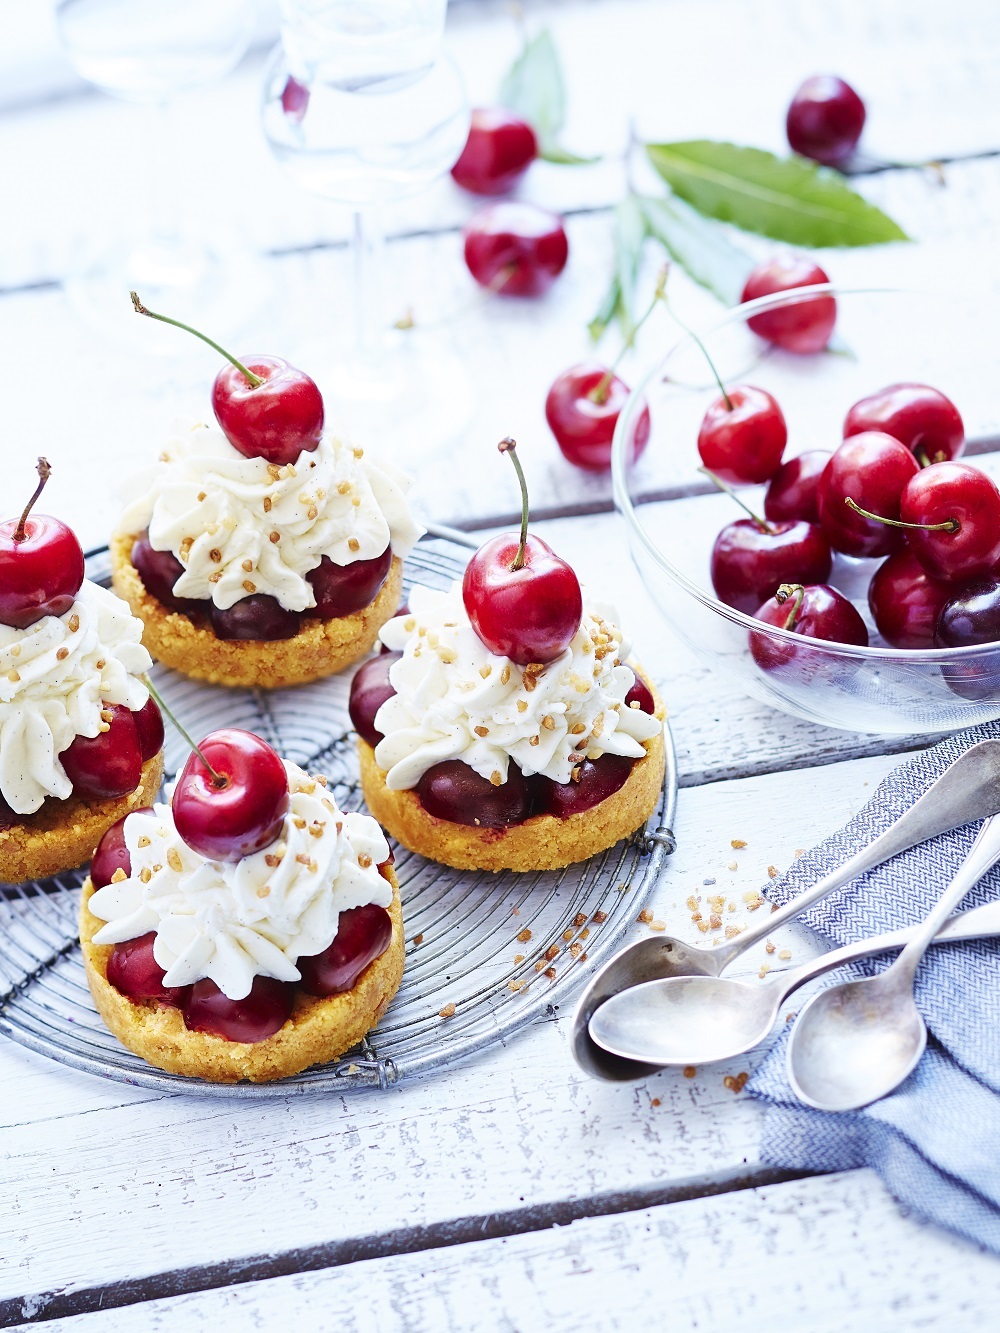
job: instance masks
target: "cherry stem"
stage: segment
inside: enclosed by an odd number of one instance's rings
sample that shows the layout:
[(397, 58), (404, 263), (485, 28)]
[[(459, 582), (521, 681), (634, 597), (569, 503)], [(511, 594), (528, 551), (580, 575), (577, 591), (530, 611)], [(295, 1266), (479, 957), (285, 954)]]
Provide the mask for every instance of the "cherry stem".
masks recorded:
[(742, 500), (730, 486), (710, 470), (704, 467), (696, 469), (710, 479), (720, 491), (727, 495), (746, 512), (762, 532), (774, 535), (775, 530), (771, 524), (756, 513)]
[(587, 397), (598, 405), (603, 404), (607, 399), (610, 387), (619, 366), (625, 355), (634, 345), (637, 334), (650, 317), (658, 304), (665, 299), (666, 282), (670, 265), (664, 265), (658, 278), (653, 297), (645, 311), (632, 329), (611, 366), (604, 374), (598, 383), (588, 392)]
[(775, 599), (781, 607), (790, 599), (794, 599), (791, 610), (783, 626), (785, 630), (793, 631), (804, 599), (805, 587), (800, 584), (781, 584), (775, 594)]
[(51, 474), (51, 468), (46, 458), (40, 456), (37, 461), (37, 470), (40, 480), (35, 490), (24, 509), (21, 515), (13, 536), (14, 542), (19, 543), (26, 539), (26, 522), (33, 507), (39, 498)]
[(959, 531), (961, 525), (957, 519), (951, 518), (936, 524), (919, 524), (888, 518), (868, 511), (861, 507), (851, 497), (845, 497), (845, 502), (853, 511), (866, 518), (884, 525), (903, 529), (929, 531), (945, 531), (952, 533)]
[(498, 448), (501, 453), (509, 456), (515, 468), (520, 486), (522, 499), (522, 510), (520, 540), (518, 550), (514, 560), (510, 566), (512, 572), (519, 570), (524, 567), (529, 515), (529, 508), (528, 489), (522, 467), (516, 453), (516, 443), (513, 438), (507, 436), (499, 443)]
[(179, 328), (192, 334), (210, 346), (232, 364), (246, 379), (252, 388), (257, 388), (263, 383), (263, 379), (251, 371), (231, 354), (213, 340), (193, 327), (170, 317), (151, 311), (144, 306), (135, 291), (129, 292), (136, 313)]
[[(696, 344), (703, 354), (712, 372), (728, 411), (734, 411), (734, 406), (713, 360), (701, 338), (679, 317), (667, 299), (664, 291), (662, 299), (665, 306), (674, 320), (688, 335)], [(664, 272), (664, 285), (666, 275)]]
[(228, 779), (213, 768), (202, 751), (168, 706), (161, 695), (148, 678), (145, 683), (148, 691), (158, 706), (191, 749), (195, 752), (210, 774), (215, 786), (221, 788), (228, 785)]

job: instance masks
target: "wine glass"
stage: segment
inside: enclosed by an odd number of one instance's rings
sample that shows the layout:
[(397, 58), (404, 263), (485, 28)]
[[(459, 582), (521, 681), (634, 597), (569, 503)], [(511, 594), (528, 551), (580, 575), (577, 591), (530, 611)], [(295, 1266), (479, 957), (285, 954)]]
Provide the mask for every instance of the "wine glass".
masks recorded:
[[(127, 292), (136, 288), (151, 307), (183, 312), (187, 318), (223, 332), (246, 314), (246, 284), (238, 282), (239, 248), (228, 236), (222, 242), (185, 234), (178, 211), (184, 179), (176, 153), (170, 111), (174, 94), (222, 79), (238, 64), (248, 48), (256, 23), (256, 0), (172, 0), (168, 5), (149, 0), (53, 0), (60, 38), (77, 71), (89, 82), (118, 99), (143, 106), (147, 117), (144, 158), (149, 216), (145, 234), (96, 254), (66, 285), (72, 303), (91, 322), (110, 330), (122, 329), (130, 314)], [(165, 347), (154, 335), (144, 345)]]
[(461, 364), (445, 348), (428, 346), (426, 335), (398, 334), (388, 329), (381, 302), (384, 242), (381, 206), (424, 189), (450, 168), (462, 150), (468, 133), (469, 113), (461, 77), (442, 47), (446, 0), (281, 0), (282, 38), (265, 77), (262, 107), (263, 132), (276, 159), (304, 189), (348, 206), (353, 214), (354, 347), (347, 356), (328, 338), (304, 357), (334, 406), (339, 424), (368, 439), (380, 437), (383, 452), (392, 452), (392, 429), (405, 413), (408, 452), (416, 441), (455, 434), (471, 413), (471, 393)]

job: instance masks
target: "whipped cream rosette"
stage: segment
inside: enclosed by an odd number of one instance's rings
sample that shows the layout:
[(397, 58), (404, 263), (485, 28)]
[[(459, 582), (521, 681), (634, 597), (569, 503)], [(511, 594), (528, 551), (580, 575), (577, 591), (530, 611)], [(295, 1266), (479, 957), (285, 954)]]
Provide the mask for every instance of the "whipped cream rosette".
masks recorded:
[(327, 434), (315, 450), (304, 450), (295, 463), (280, 465), (239, 453), (218, 428), (199, 425), (170, 439), (157, 464), (133, 482), (119, 529), (130, 535), (147, 530), (152, 548), (173, 553), (185, 568), (174, 587), (177, 597), (210, 600), (223, 611), (252, 593), (271, 595), (288, 611), (305, 612), (317, 603), (307, 575), (326, 557), (341, 566), (378, 557), (390, 547), (394, 556), (404, 558), (423, 532), (411, 516), (405, 496), (410, 480), (391, 465), (374, 461), (360, 448)]
[(93, 738), (102, 730), (102, 709), (108, 704), (120, 704), (135, 712), (147, 702), (148, 690), (140, 677), (152, 666), (150, 655), (141, 644), (142, 624), (115, 594), (85, 579), (70, 610), (60, 616), (45, 616), (23, 630), (0, 624), (0, 795), (17, 815), (30, 815), (39, 809), (47, 796), (66, 800), (74, 790), (59, 757), (78, 736)]
[(164, 986), (177, 988), (208, 978), (232, 1001), (249, 996), (256, 975), (292, 982), (301, 979), (296, 960), (323, 952), (336, 938), (340, 913), (369, 904), (387, 908), (392, 904), (393, 888), (377, 869), (389, 856), (389, 846), (377, 822), (367, 815), (341, 812), (324, 787), (291, 762), (285, 761), (291, 801), (279, 838), (267, 848), (232, 864), (206, 859), (182, 841), (176, 830), (168, 803), (128, 816), (123, 830), (131, 866), (131, 876), (96, 890), (89, 900), (89, 912), (106, 923), (94, 936), (95, 945), (118, 944), (155, 931), (153, 958), (165, 971)]
[(525, 776), (540, 774), (560, 784), (569, 783), (580, 761), (611, 754), (639, 760), (646, 754), (643, 744), (663, 730), (659, 719), (625, 703), (636, 676), (623, 660), (628, 650), (610, 607), (585, 609), (579, 629), (561, 655), (546, 665), (521, 666), (490, 651), (474, 631), (464, 606), (460, 582), (443, 592), (415, 586), (409, 597), (410, 612), (387, 623), (380, 632), (384, 645), (403, 654), (388, 670), (395, 694), (379, 707), (374, 724), (383, 737), (374, 752), (389, 791), (414, 788), (427, 770), (446, 760), (459, 760), (496, 785), (506, 782), (509, 762), (513, 759)]

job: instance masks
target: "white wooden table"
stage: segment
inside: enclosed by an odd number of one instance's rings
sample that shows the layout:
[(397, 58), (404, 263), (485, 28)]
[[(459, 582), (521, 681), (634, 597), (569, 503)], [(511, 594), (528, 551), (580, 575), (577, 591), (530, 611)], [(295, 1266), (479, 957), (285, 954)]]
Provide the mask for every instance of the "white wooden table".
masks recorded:
[[(565, 1012), (471, 1062), (381, 1093), (237, 1104), (146, 1093), (82, 1076), (0, 1041), (0, 1327), (39, 1320), (66, 1331), (283, 1328), (410, 1330), (603, 1328), (877, 1330), (996, 1328), (1000, 1263), (969, 1245), (903, 1214), (870, 1172), (791, 1179), (760, 1163), (758, 1108), (724, 1083), (752, 1061), (617, 1086), (589, 1081), (569, 1059)], [(893, 160), (949, 159), (945, 189), (920, 170), (882, 171), (857, 183), (917, 238), (917, 244), (825, 256), (834, 278), (905, 280), (931, 270), (1000, 290), (994, 223), (1000, 198), (1000, 8), (985, 0), (840, 0), (826, 5), (789, 0), (570, 0), (526, 5), (530, 24), (550, 23), (565, 60), (570, 106), (566, 143), (611, 158), (589, 170), (533, 167), (522, 194), (566, 211), (573, 257), (565, 275), (542, 304), (478, 303), (460, 260), (459, 228), (472, 207), (448, 180), (392, 217), (393, 300), (428, 323), (444, 320), (461, 344), (478, 403), (462, 444), (413, 461), (418, 504), (436, 520), (486, 528), (515, 509), (508, 477), (479, 481), (491, 442), (510, 432), (522, 442), (539, 512), (562, 515), (538, 526), (592, 586), (608, 586), (669, 703), (682, 774), (676, 850), (650, 904), (671, 933), (701, 941), (687, 897), (723, 892), (743, 920), (743, 895), (856, 811), (905, 745), (796, 723), (736, 695), (675, 642), (637, 581), (605, 482), (578, 476), (562, 462), (541, 417), (544, 390), (554, 374), (587, 350), (584, 326), (601, 296), (610, 266), (610, 208), (623, 190), (620, 153), (630, 117), (648, 137), (728, 137), (781, 149), (784, 104), (801, 77), (824, 68), (845, 74), (867, 97), (870, 151)], [(168, 417), (204, 400), (210, 365), (194, 347), (167, 361), (144, 355), (130, 325), (120, 342), (95, 337), (69, 310), (60, 285), (88, 234), (137, 216), (125, 167), (137, 136), (130, 109), (84, 93), (0, 112), (4, 243), (0, 250), (0, 362), (5, 368), (2, 511), (11, 512), (35, 453), (44, 450), (56, 468), (47, 507), (71, 520), (87, 547), (104, 542), (117, 514), (116, 479), (151, 452)], [(285, 183), (254, 130), (261, 61), (253, 59), (222, 87), (188, 97), (177, 116), (192, 208), (237, 222), (262, 257), (246, 281), (261, 283), (261, 307), (241, 342), (291, 352), (303, 332), (327, 331), (346, 299), (345, 219)], [(519, 38), (504, 2), (454, 6), (448, 36), (476, 102), (488, 102)], [(713, 315), (713, 300), (678, 275), (673, 301), (692, 320)], [(796, 964), (816, 946), (795, 929), (774, 938)], [(632, 358), (633, 375), (664, 337), (654, 324)], [(240, 157), (219, 151), (239, 135)]]

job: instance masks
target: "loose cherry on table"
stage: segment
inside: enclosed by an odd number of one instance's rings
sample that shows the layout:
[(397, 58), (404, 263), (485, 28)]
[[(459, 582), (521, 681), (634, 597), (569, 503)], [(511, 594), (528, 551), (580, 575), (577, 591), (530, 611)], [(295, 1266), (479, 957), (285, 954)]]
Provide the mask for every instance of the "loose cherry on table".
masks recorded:
[(537, 156), (538, 152), (537, 138), (531, 126), (514, 112), (501, 107), (472, 109), (469, 136), (461, 154), (451, 170), (452, 177), (464, 189), (479, 195), (501, 195), (511, 190)]
[(210, 733), (190, 755), (176, 783), (172, 803), (174, 823), (182, 840), (205, 858), (233, 863), (270, 845), (280, 834), (289, 805), (287, 774), (281, 758), (265, 741), (249, 732), (234, 728), (226, 728)]
[(788, 520), (801, 520), (813, 523), (819, 523), (818, 492), (819, 478), (832, 455), (827, 451), (811, 449), (783, 463), (769, 482), (764, 501), (764, 517), (771, 521)]
[(957, 408), (943, 393), (933, 387), (918, 383), (897, 383), (864, 397), (852, 406), (846, 417), (843, 430), (844, 438), (868, 431), (881, 431), (896, 438), (912, 451), (921, 465), (954, 460), (961, 454), (965, 442), (964, 424)]
[(907, 538), (916, 557), (934, 578), (960, 583), (993, 576), (1000, 570), (1000, 490), (986, 474), (973, 466), (959, 462), (941, 462), (919, 470), (906, 485), (900, 500), (900, 519), (906, 526)]
[(532, 804), (531, 790), (520, 769), (513, 761), (509, 761), (507, 779), (497, 786), (460, 760), (449, 760), (434, 765), (423, 774), (417, 786), (417, 795), (424, 809), (433, 816), (455, 823), (485, 828), (496, 828), (521, 823), (531, 815)]
[(393, 663), (403, 656), (398, 652), (388, 652), (370, 659), (359, 668), (352, 679), (349, 700), (349, 714), (358, 736), (374, 748), (383, 738), (382, 733), (376, 729), (374, 719), (379, 709), (385, 701), (396, 693), (389, 679), (389, 670)]
[(342, 911), (339, 916), (337, 933), (331, 945), (320, 954), (298, 958), (297, 963), (301, 975), (300, 988), (311, 995), (324, 997), (351, 991), (365, 968), (384, 953), (390, 942), (392, 933), (392, 921), (386, 909), (374, 903)]
[[(836, 323), (837, 309), (836, 300), (832, 295), (824, 294), (748, 317), (747, 323), (752, 330), (767, 341), (785, 350), (801, 354), (821, 352), (827, 345)], [(802, 287), (829, 283), (828, 275), (819, 265), (801, 256), (791, 254), (772, 259), (755, 267), (747, 278), (741, 297), (742, 302)]]
[(561, 219), (555, 214), (526, 203), (503, 202), (489, 206), (471, 219), (464, 232), (464, 258), (471, 274), (480, 285), (505, 296), (538, 296), (545, 292), (564, 268), (568, 257), (568, 241)]
[(209, 602), (209, 615), (213, 633), (221, 640), (252, 641), (278, 641), (293, 638), (301, 628), (302, 613), (283, 608), (275, 596), (257, 593), (242, 597), (230, 607), (223, 609)]
[(182, 1007), (185, 1024), (190, 1030), (208, 1032), (234, 1042), (252, 1043), (264, 1040), (281, 1029), (290, 1016), (294, 1005), (296, 987), (294, 983), (256, 974), (250, 993), (242, 1000), (231, 1000), (211, 979), (203, 979), (193, 984), (188, 991)]
[(324, 405), (318, 386), (310, 377), (279, 357), (266, 354), (246, 357), (241, 362), (204, 334), (177, 320), (148, 310), (133, 291), (131, 296), (136, 312), (187, 331), (208, 344), (230, 363), (217, 373), (212, 390), (212, 405), (220, 428), (236, 449), (249, 458), (259, 457), (278, 465), (294, 464), (304, 450), (313, 451), (318, 447), (324, 423)]
[(500, 452), (509, 454), (517, 473), (522, 495), (522, 519), (520, 535), (501, 535), (486, 542), (472, 555), (463, 577), (463, 602), (477, 635), (490, 651), (521, 664), (553, 662), (567, 647), (580, 627), (583, 609), (581, 588), (575, 572), (544, 541), (528, 534), (528, 491), (514, 441), (508, 437), (499, 443)]
[(832, 559), (829, 543), (818, 525), (801, 521), (783, 520), (771, 523), (752, 517), (731, 522), (719, 532), (712, 549), (710, 571), (713, 587), (720, 600), (738, 610), (752, 615), (783, 584), (799, 581), (814, 584), (824, 583), (831, 573)]
[(124, 996), (134, 1001), (153, 1000), (172, 1007), (182, 1007), (188, 998), (190, 987), (167, 987), (163, 985), (165, 970), (156, 963), (153, 951), (156, 933), (150, 932), (142, 936), (116, 944), (108, 958), (106, 975), (109, 983)]
[[(595, 363), (580, 363), (556, 376), (547, 394), (545, 406), (546, 419), (564, 457), (575, 465), (589, 471), (606, 471), (610, 468), (612, 440), (620, 413), (631, 391), (621, 378), (611, 370)], [(632, 438), (631, 458), (633, 462), (645, 450), (650, 434), (650, 417), (648, 408), (644, 408), (636, 420)]]
[(31, 512), (52, 472), (46, 459), (38, 458), (39, 483), (19, 518), (0, 523), (0, 623), (15, 628), (26, 628), (46, 616), (61, 616), (71, 609), (84, 580), (84, 557), (79, 541), (69, 527), (57, 519)]
[[(911, 452), (894, 437), (879, 431), (869, 431), (849, 438), (834, 453), (821, 475), (818, 488), (818, 503), (821, 526), (831, 545), (837, 550), (854, 557), (886, 556), (903, 545), (902, 532), (889, 524), (899, 519), (901, 497), (905, 486), (919, 470), (919, 465)], [(854, 506), (861, 506), (867, 513), (862, 515)]]
[(134, 714), (126, 706), (106, 703), (102, 706), (101, 723), (106, 729), (93, 738), (77, 735), (69, 747), (60, 754), (59, 758), (72, 784), (74, 795), (94, 800), (104, 800), (125, 796), (137, 788), (142, 778), (143, 754)]
[(709, 407), (702, 421), (698, 436), (698, 450), (704, 466), (724, 481), (732, 483), (760, 483), (769, 481), (779, 467), (787, 439), (787, 427), (781, 410), (774, 398), (764, 390), (750, 385), (736, 385), (722, 393)]
[(325, 619), (348, 616), (371, 604), (386, 582), (392, 563), (391, 544), (378, 556), (340, 566), (325, 555), (319, 565), (306, 575), (312, 587), (316, 601), (316, 608), (307, 612)]
[[(852, 603), (837, 590), (825, 584), (807, 586), (783, 584), (775, 595), (757, 610), (756, 619), (809, 638), (848, 645), (867, 646), (869, 641), (867, 629), (861, 616)], [(750, 633), (750, 648), (755, 661), (763, 670), (776, 671), (801, 662), (803, 649), (760, 633)]]
[(954, 595), (954, 587), (932, 578), (908, 546), (891, 555), (878, 567), (870, 582), (868, 596), (869, 606), (879, 633), (890, 646), (902, 649), (926, 649), (934, 646), (935, 627), (942, 608)]
[(866, 116), (864, 103), (852, 87), (839, 77), (830, 75), (816, 75), (804, 81), (794, 95), (787, 112), (786, 129), (789, 144), (794, 152), (828, 166), (839, 167), (851, 157), (861, 136)]

